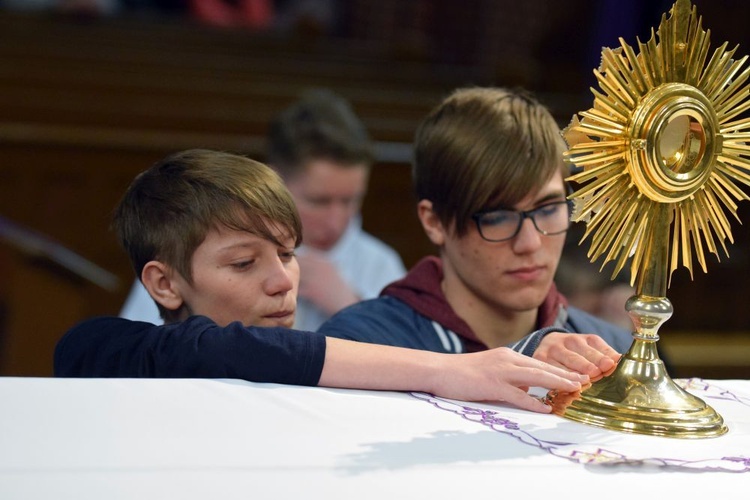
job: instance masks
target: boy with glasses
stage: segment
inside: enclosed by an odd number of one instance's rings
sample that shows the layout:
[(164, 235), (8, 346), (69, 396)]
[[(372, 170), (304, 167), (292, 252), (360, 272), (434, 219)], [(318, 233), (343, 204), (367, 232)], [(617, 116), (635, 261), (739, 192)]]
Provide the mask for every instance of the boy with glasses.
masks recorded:
[(562, 156), (565, 146), (558, 127), (548, 110), (524, 92), (495, 88), (469, 88), (456, 90), (426, 117), (416, 133), (413, 179), (418, 201), (417, 212), (426, 234), (439, 250), (439, 257), (425, 257), (404, 278), (387, 286), (378, 299), (362, 302), (341, 311), (319, 329), (323, 334), (354, 340), (449, 353), (474, 352), (505, 345), (523, 354), (596, 377), (611, 369), (633, 340), (630, 333), (572, 307), (556, 289), (553, 281), (569, 225), (569, 210), (564, 179), (568, 172)]

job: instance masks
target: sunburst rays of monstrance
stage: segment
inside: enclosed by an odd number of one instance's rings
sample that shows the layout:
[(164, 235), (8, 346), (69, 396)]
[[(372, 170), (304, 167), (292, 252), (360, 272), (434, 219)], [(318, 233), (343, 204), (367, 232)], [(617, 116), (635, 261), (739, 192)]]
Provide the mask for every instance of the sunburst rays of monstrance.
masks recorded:
[(638, 42), (638, 53), (620, 38), (621, 48), (603, 49), (601, 66), (595, 73), (600, 89), (593, 89), (594, 107), (577, 115), (563, 134), (570, 147), (565, 159), (581, 169), (568, 179), (575, 184), (573, 221), (586, 221), (586, 230), (581, 241), (591, 238), (589, 257), (592, 262), (603, 256), (603, 264), (614, 262), (614, 278), (630, 260), (631, 282), (637, 291), (624, 306), (634, 323), (633, 344), (612, 373), (577, 394), (548, 394), (554, 412), (572, 420), (619, 431), (683, 438), (715, 437), (728, 432), (722, 417), (702, 400), (686, 392), (670, 378), (656, 350), (659, 328), (672, 314), (672, 306), (666, 294), (672, 272), (681, 264), (691, 272), (694, 259), (706, 273), (706, 252), (719, 256), (717, 242), (728, 257), (725, 240), (733, 241), (727, 212), (737, 218), (737, 201), (750, 199), (740, 185), (750, 185), (750, 118), (741, 117), (750, 107), (750, 85), (745, 85), (750, 69), (741, 70), (748, 57), (736, 61), (726, 43), (709, 55), (709, 33), (702, 30), (702, 20), (688, 0), (677, 0), (647, 43)]

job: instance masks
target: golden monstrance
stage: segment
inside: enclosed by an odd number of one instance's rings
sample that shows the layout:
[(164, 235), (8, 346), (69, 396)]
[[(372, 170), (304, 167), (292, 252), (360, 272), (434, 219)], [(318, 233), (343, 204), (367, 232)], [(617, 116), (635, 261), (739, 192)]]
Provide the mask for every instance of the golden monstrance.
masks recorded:
[(666, 295), (670, 276), (680, 264), (691, 272), (694, 258), (706, 273), (706, 252), (719, 256), (717, 241), (728, 257), (725, 240), (733, 241), (727, 213), (737, 218), (737, 201), (750, 199), (740, 185), (750, 185), (750, 119), (741, 115), (750, 108), (750, 85), (745, 85), (750, 69), (740, 70), (748, 58), (734, 59), (736, 48), (727, 51), (727, 42), (709, 54), (710, 34), (702, 29), (702, 20), (688, 0), (677, 0), (647, 43), (638, 42), (638, 53), (620, 38), (621, 48), (603, 49), (601, 67), (594, 71), (600, 90), (593, 89), (594, 107), (577, 115), (563, 134), (570, 147), (565, 160), (582, 169), (568, 179), (579, 187), (571, 196), (574, 202), (573, 220), (587, 222), (582, 242), (590, 237), (591, 245), (588, 255), (592, 262), (603, 256), (603, 264), (614, 261), (614, 278), (630, 259), (631, 281), (636, 291), (624, 306), (634, 323), (633, 344), (612, 373), (575, 395), (549, 393), (554, 412), (572, 420), (610, 429), (643, 434), (685, 438), (717, 437), (728, 431), (721, 416), (702, 400), (686, 392), (671, 379), (657, 353), (658, 329), (674, 312)]

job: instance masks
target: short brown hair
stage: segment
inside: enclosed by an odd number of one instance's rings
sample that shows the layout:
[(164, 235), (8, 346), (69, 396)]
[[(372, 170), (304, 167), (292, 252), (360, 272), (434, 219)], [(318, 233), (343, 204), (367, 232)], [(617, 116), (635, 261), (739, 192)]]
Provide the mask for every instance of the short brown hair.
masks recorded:
[(316, 89), (307, 92), (298, 100), (278, 114), (271, 122), (268, 133), (268, 163), (287, 179), (305, 168), (308, 162), (315, 160), (328, 160), (345, 167), (365, 164), (369, 167), (374, 161), (374, 147), (363, 123), (354, 112), (349, 102), (342, 97), (327, 89)]
[[(139, 280), (146, 262), (156, 260), (165, 263), (181, 274), (188, 282), (192, 282), (192, 256), (212, 228), (222, 225), (234, 229), (252, 233), (279, 244), (268, 224), (273, 225), (288, 232), (295, 240), (296, 246), (301, 243), (301, 224), (294, 202), (279, 176), (266, 165), (236, 154), (207, 150), (195, 149), (176, 153), (158, 162), (136, 177), (115, 209), (112, 224), (120, 243), (128, 254)], [(171, 320), (174, 313), (157, 304), (164, 320)]]
[(455, 91), (432, 110), (419, 126), (415, 140), (415, 157), (412, 174), (417, 197), (431, 201), (435, 212), (446, 227), (454, 223), (457, 236), (465, 236), (473, 213), (496, 208), (511, 208), (530, 193), (542, 187), (556, 172), (561, 171), (566, 177), (568, 170), (562, 155), (566, 147), (557, 124), (549, 110), (524, 91), (499, 88), (463, 88)]

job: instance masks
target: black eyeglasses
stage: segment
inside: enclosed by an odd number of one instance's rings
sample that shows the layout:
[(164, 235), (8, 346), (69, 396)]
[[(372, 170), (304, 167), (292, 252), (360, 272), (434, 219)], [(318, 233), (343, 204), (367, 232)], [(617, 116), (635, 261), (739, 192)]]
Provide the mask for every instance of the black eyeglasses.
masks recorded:
[(523, 221), (527, 218), (531, 219), (537, 231), (544, 235), (554, 235), (566, 232), (570, 226), (570, 201), (560, 201), (542, 205), (529, 211), (503, 210), (495, 210), (476, 213), (472, 217), (482, 238), (491, 242), (500, 242), (514, 238), (520, 231)]

